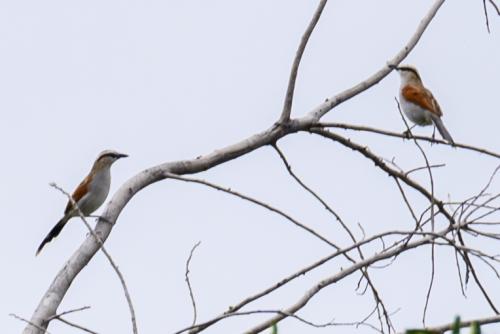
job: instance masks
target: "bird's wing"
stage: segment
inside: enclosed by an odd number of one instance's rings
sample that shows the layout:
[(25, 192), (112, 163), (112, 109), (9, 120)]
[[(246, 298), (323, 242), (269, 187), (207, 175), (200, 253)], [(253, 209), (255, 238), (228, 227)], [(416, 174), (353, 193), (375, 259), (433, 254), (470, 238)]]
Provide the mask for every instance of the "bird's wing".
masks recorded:
[[(73, 200), (77, 203), (81, 200), (84, 195), (87, 194), (89, 187), (91, 179), (89, 174), (82, 182), (81, 182), (75, 190), (72, 195)], [(72, 209), (73, 207), (71, 201), (68, 201), (65, 211), (64, 210), (65, 215), (69, 213)]]
[(405, 86), (402, 90), (402, 94), (404, 98), (408, 101), (413, 103), (429, 111), (435, 115), (441, 117), (442, 113), (441, 109), (437, 101), (433, 96), (431, 92), (425, 88), (421, 88), (411, 84)]

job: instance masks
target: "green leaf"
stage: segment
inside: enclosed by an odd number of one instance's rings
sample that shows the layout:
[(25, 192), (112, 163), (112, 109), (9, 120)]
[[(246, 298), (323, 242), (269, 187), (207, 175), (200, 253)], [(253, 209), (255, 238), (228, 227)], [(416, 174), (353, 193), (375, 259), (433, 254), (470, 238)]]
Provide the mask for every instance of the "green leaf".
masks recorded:
[(469, 333), (474, 334), (481, 334), (481, 331), (480, 326), (477, 322), (473, 322), (471, 326), (471, 332)]
[(452, 327), (452, 333), (455, 334), (460, 334), (460, 318), (458, 315), (455, 319), (454, 323)]
[(272, 326), (272, 330), (271, 334), (278, 334), (278, 329), (277, 324), (273, 324)]

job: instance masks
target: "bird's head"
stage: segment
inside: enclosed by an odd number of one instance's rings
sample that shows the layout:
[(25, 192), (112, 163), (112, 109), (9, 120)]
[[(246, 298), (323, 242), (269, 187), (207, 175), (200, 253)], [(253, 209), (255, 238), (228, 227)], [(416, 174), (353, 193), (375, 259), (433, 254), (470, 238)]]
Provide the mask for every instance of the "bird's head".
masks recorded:
[(110, 166), (117, 160), (121, 158), (128, 157), (128, 155), (111, 150), (103, 150), (98, 156), (96, 160), (95, 164), (98, 164), (102, 166)]
[(393, 65), (388, 66), (396, 70), (397, 70), (400, 75), (402, 83), (415, 82), (422, 82), (420, 75), (418, 71), (414, 66), (410, 65), (401, 65), (397, 66)]

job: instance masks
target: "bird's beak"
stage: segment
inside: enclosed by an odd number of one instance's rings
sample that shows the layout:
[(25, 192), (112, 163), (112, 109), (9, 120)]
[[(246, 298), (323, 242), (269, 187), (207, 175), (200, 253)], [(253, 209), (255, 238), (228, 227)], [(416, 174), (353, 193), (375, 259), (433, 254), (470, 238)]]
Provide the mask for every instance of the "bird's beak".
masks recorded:
[(129, 156), (126, 154), (120, 153), (116, 155), (119, 157), (117, 158), (125, 158)]
[(399, 67), (397, 65), (389, 64), (388, 67), (394, 70), (399, 70)]

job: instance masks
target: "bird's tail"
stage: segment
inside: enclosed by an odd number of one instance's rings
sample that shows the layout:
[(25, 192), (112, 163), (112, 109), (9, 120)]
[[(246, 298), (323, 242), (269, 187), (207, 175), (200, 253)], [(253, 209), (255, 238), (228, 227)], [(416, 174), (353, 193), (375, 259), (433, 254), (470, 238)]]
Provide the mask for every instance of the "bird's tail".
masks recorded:
[(67, 222), (71, 217), (72, 216), (66, 215), (51, 229), (51, 230), (44, 239), (39, 246), (37, 250), (36, 255), (38, 255), (46, 244), (59, 235), (59, 234)]
[(454, 141), (452, 137), (444, 125), (444, 124), (439, 116), (433, 116), (433, 121), (442, 137), (447, 141), (452, 144), (454, 144)]

